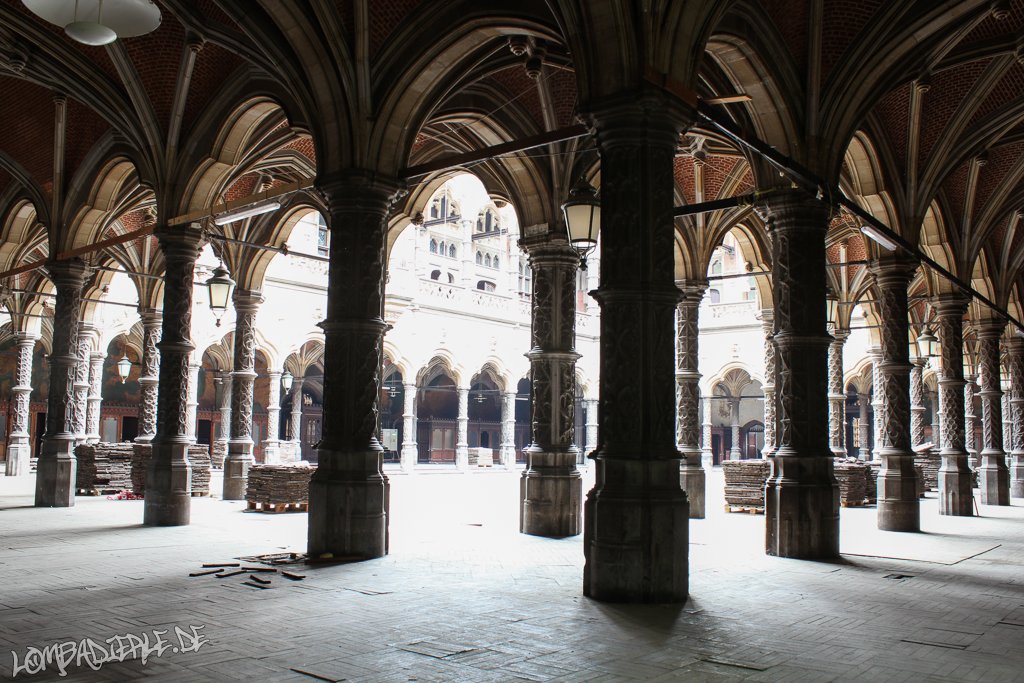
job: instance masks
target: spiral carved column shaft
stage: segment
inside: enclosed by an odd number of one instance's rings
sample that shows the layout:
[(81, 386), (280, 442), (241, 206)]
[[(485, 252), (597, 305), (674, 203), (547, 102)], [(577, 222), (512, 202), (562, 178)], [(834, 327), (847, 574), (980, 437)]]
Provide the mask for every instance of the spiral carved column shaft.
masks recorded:
[(1009, 470), (1006, 463), (1003, 447), (999, 341), (1006, 323), (1001, 320), (980, 324), (977, 328), (979, 363), (979, 375), (981, 383), (982, 414), (984, 442), (981, 454), (982, 461), (979, 469), (980, 503), (994, 505), (1010, 505)]
[(233, 298), (236, 315), (231, 397), (231, 437), (228, 443), (228, 452), (224, 463), (223, 500), (244, 500), (249, 468), (254, 461), (252, 431), (255, 370), (255, 321), (259, 307), (263, 300), (261, 292), (236, 289)]
[(469, 467), (468, 444), (468, 409), (469, 387), (457, 387), (457, 411), (455, 457), (457, 470), (468, 471)]
[(908, 340), (909, 334), (907, 288), (916, 266), (913, 262), (896, 259), (874, 262), (871, 267), (875, 280), (878, 299), (878, 312), (881, 325), (881, 359), (878, 364), (881, 376), (881, 405), (882, 409), (881, 434), (876, 436), (876, 443), (880, 443), (881, 468), (878, 474), (878, 527), (883, 530), (898, 531), (918, 531), (920, 527), (920, 515), (917, 488), (917, 477), (910, 437), (910, 369)]
[(329, 205), (330, 255), (326, 319), (320, 324), (325, 334), (323, 421), (322, 436), (318, 453), (319, 465), (310, 482), (308, 552), (315, 557), (326, 552), (369, 559), (387, 554), (388, 502), (389, 483), (382, 470), (383, 449), (376, 436), (382, 365), (382, 340), (387, 326), (383, 319), (386, 243), (386, 220), (396, 187), (370, 174), (357, 171), (318, 180), (318, 185)]
[(267, 430), (264, 442), (264, 460), (268, 463), (276, 463), (281, 461), (281, 454), (279, 449), (280, 437), (280, 414), (281, 392), (281, 382), (282, 370), (269, 370), (268, 375), (267, 422)]
[(98, 443), (100, 439), (100, 418), (102, 399), (102, 383), (104, 362), (107, 355), (101, 352), (94, 352), (90, 354), (89, 378), (89, 385), (86, 421), (86, 439), (88, 443)]
[(140, 403), (138, 411), (139, 434), (135, 441), (142, 443), (151, 442), (156, 435), (156, 422), (160, 360), (158, 344), (161, 339), (162, 316), (160, 312), (152, 309), (142, 309), (140, 313), (143, 329), (143, 346), (141, 374), (139, 378), (140, 390)]
[(845, 430), (845, 396), (843, 384), (843, 347), (849, 335), (849, 331), (836, 329), (833, 334), (833, 340), (829, 346), (828, 362), (829, 372), (829, 435), (830, 449), (836, 457), (846, 457)]
[(693, 282), (685, 281), (678, 284), (682, 295), (676, 311), (676, 373), (677, 393), (676, 416), (677, 442), (682, 458), (680, 482), (688, 497), (690, 518), (703, 519), (705, 515), (705, 493), (706, 475), (701, 460), (700, 437), (701, 430), (699, 381), (701, 377), (698, 367), (698, 326), (699, 306), (707, 285), (706, 281)]
[(56, 288), (52, 346), (49, 359), (50, 375), (45, 433), (42, 440), (37, 466), (35, 505), (45, 507), (73, 507), (77, 463), (74, 453), (78, 406), (75, 399), (75, 372), (78, 359), (78, 331), (82, 292), (88, 270), (80, 259), (74, 259), (51, 262), (48, 266), (49, 275)]
[(231, 407), (233, 388), (233, 384), (230, 371), (226, 370), (222, 370), (218, 372), (218, 377), (220, 384), (220, 393), (218, 403), (218, 409), (220, 420), (220, 431), (216, 441), (223, 443), (224, 453), (226, 454), (228, 442), (231, 436)]
[(872, 399), (871, 403), (872, 413), (872, 433), (871, 460), (879, 461), (882, 446), (884, 411), (884, 401), (883, 378), (881, 370), (882, 353), (880, 348), (874, 348), (869, 351), (872, 361)]
[(152, 441), (152, 457), (147, 471), (144, 508), (144, 524), (164, 526), (189, 524), (190, 518), (191, 490), (191, 471), (187, 451), (190, 441), (187, 416), (190, 353), (195, 349), (191, 339), (191, 321), (195, 262), (198, 256), (202, 233), (196, 224), (187, 227), (158, 229), (156, 233), (166, 264), (164, 284), (162, 329), (157, 348), (160, 354), (155, 436)]
[(1010, 497), (1024, 498), (1024, 338), (1014, 335), (1008, 343), (1008, 356), (1011, 396), (1010, 401), (1012, 420), (1011, 430), (1012, 438), (1010, 473)]
[(976, 435), (977, 416), (975, 408), (975, 398), (977, 390), (977, 375), (971, 374), (966, 377), (966, 383), (964, 389), (965, 413), (965, 448), (968, 453), (969, 465), (973, 471), (978, 465), (978, 451)]
[(601, 260), (600, 286), (596, 296), (601, 307), (599, 445), (594, 455), (595, 485), (587, 497), (584, 536), (584, 594), (597, 599), (627, 602), (683, 602), (688, 596), (688, 501), (678, 479), (682, 459), (675, 442), (673, 318), (679, 295), (674, 279), (673, 160), (684, 112), (675, 112), (667, 97), (653, 89), (609, 99), (591, 111), (601, 158), (602, 253), (615, 255)]
[(928, 391), (929, 400), (932, 410), (932, 442), (938, 448), (942, 442), (941, 418), (940, 407), (939, 392), (937, 389), (934, 391)]
[(531, 366), (532, 423), (531, 443), (525, 450), (527, 465), (520, 479), (521, 533), (551, 537), (573, 536), (581, 533), (582, 495), (582, 478), (577, 466), (579, 450), (575, 445), (575, 364), (579, 355), (575, 351), (575, 287), (579, 256), (561, 236), (527, 239), (523, 242), (529, 253), (533, 279), (531, 318), (531, 350), (527, 353)]
[(808, 196), (792, 193), (769, 201), (765, 209), (772, 243), (774, 318), (773, 342), (776, 349), (776, 448), (771, 458), (772, 470), (766, 485), (766, 552), (771, 555), (806, 559), (838, 556), (839, 488), (833, 473), (833, 460), (828, 437), (828, 347), (832, 340), (826, 330), (826, 306), (825, 239), (829, 217), (829, 207)]
[(516, 392), (512, 391), (502, 392), (500, 461), (503, 467), (511, 470), (515, 465), (515, 408)]
[(911, 423), (911, 443), (915, 447), (925, 443), (925, 416), (927, 409), (924, 403), (925, 391), (923, 377), (923, 369), (927, 363), (927, 359), (921, 358), (913, 358), (910, 379)]
[(14, 336), (17, 344), (17, 356), (12, 394), (11, 424), (7, 447), (5, 471), (6, 476), (29, 475), (31, 450), (30, 443), (30, 404), (33, 352), (37, 337), (34, 333), (16, 332)]
[[(776, 352), (772, 336), (774, 328), (774, 311), (770, 309), (763, 309), (759, 314), (764, 335), (764, 374), (765, 382), (763, 386), (764, 404), (764, 446), (762, 452), (762, 458), (768, 458), (774, 453), (776, 441), (776, 391), (775, 387), (776, 363)], [(710, 453), (710, 411), (706, 411), (707, 419), (707, 433), (705, 445), (706, 450)]]
[(857, 399), (858, 411), (858, 440), (859, 444), (858, 454), (858, 458), (863, 461), (867, 461), (871, 460), (870, 438), (871, 418), (869, 414), (870, 410), (870, 396), (867, 394), (858, 393)]
[(292, 403), (289, 424), (289, 431), (288, 436), (290, 440), (296, 443), (296, 457), (301, 460), (301, 426), (303, 402), (303, 398), (302, 389), (304, 381), (304, 377), (294, 377), (291, 392)]
[(92, 339), (95, 334), (96, 328), (92, 323), (80, 320), (77, 350), (77, 362), (75, 368), (74, 393), (76, 406), (74, 430), (77, 444), (86, 442), (87, 411), (88, 407), (90, 359), (92, 348)]
[(941, 456), (942, 462), (938, 474), (939, 508), (940, 514), (963, 516), (973, 516), (973, 501), (971, 475), (964, 440), (963, 316), (966, 312), (969, 301), (959, 296), (950, 296), (938, 299), (935, 306), (938, 316), (938, 336), (942, 355), (941, 372), (939, 380), (939, 408), (941, 423), (940, 429), (942, 440)]
[(417, 385), (413, 382), (408, 382), (404, 384), (403, 405), (403, 440), (400, 457), (402, 470), (411, 474), (417, 462), (418, 456), (416, 408), (417, 394)]
[(187, 432), (192, 443), (196, 442), (197, 434), (198, 384), (199, 371), (201, 366), (192, 359), (189, 364), (188, 390), (187, 413)]

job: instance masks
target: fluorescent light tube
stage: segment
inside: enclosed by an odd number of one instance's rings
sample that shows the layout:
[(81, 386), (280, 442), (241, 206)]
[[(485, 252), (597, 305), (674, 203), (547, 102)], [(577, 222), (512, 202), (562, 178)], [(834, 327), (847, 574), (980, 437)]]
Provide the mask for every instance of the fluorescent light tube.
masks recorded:
[(890, 237), (874, 226), (867, 224), (861, 226), (862, 233), (887, 250), (894, 251), (898, 249), (899, 245)]
[(232, 211), (215, 216), (214, 223), (219, 226), (247, 218), (278, 210), (281, 206), (280, 202), (275, 201), (259, 204)]

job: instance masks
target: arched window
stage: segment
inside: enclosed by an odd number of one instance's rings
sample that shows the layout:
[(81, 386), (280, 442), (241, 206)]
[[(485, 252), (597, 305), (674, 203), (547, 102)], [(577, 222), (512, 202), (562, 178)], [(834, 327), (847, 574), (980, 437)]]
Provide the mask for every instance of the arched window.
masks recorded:
[(455, 279), (452, 273), (447, 273), (447, 277), (449, 285), (450, 284), (454, 284), (455, 280)]
[(475, 259), (477, 264), (482, 264), (483, 262), (483, 257), (482, 253), (478, 251), (476, 254)]
[(438, 245), (436, 240), (432, 239), (431, 239), (429, 243), (429, 249), (430, 253), (437, 253)]
[(447, 247), (445, 242), (441, 241), (439, 245), (438, 251), (442, 256), (446, 255), (447, 251)]
[(722, 272), (722, 261), (719, 259), (717, 259), (712, 262), (710, 270), (712, 275), (720, 275)]
[(489, 232), (492, 230), (493, 216), (489, 210), (485, 215), (485, 231)]
[(480, 431), (480, 448), (490, 448), (490, 437), (488, 431)]
[(476, 232), (483, 232), (483, 221), (482, 217), (478, 217), (478, 219), (476, 223)]
[(497, 256), (495, 256), (492, 261), (492, 267), (496, 268), (496, 270), (499, 266), (499, 260)]
[(433, 270), (430, 275), (430, 279), (434, 280), (438, 280), (440, 279), (441, 271), (439, 270)]
[(477, 289), (483, 291), (487, 292), (491, 292), (495, 291), (495, 284), (491, 282), (482, 280), (477, 282)]
[(450, 245), (449, 244), (448, 256), (453, 259), (457, 257), (457, 252), (456, 248), (454, 244)]
[(487, 267), (491, 267), (492, 263), (491, 257), (489, 254), (484, 256), (484, 265)]
[(716, 289), (709, 289), (708, 292), (709, 297), (712, 304), (716, 304), (720, 302), (721, 296), (720, 291)]
[(435, 200), (432, 204), (430, 210), (430, 215), (431, 219), (435, 219), (439, 218), (440, 214), (440, 200)]

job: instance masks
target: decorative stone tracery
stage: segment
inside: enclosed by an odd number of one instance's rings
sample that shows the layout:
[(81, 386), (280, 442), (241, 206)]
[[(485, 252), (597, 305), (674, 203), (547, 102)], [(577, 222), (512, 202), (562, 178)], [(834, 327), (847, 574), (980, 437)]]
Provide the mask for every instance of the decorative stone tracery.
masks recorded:
[(682, 294), (676, 310), (676, 380), (677, 386), (676, 415), (677, 445), (683, 459), (681, 464), (680, 481), (689, 501), (689, 513), (691, 518), (703, 519), (705, 515), (705, 471), (702, 465), (700, 443), (701, 427), (699, 382), (701, 375), (698, 369), (698, 325), (699, 307), (707, 285), (706, 281), (683, 281), (678, 285)]
[(140, 389), (140, 402), (138, 415), (139, 425), (139, 434), (135, 441), (143, 443), (151, 442), (156, 434), (156, 424), (160, 359), (158, 344), (161, 339), (162, 329), (162, 316), (159, 311), (152, 309), (140, 309), (143, 332), (142, 366), (139, 379)]

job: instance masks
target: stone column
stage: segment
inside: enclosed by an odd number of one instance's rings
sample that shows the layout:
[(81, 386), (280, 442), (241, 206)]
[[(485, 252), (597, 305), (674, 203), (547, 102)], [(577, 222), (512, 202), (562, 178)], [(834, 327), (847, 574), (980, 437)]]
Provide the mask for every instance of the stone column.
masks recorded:
[(594, 451), (598, 448), (598, 401), (595, 399), (589, 399), (585, 401), (586, 411), (586, 420), (585, 427), (586, 431), (585, 452), (588, 457)]
[(928, 393), (932, 408), (932, 441), (937, 448), (941, 443), (941, 423), (940, 412), (939, 391), (929, 391)]
[(871, 450), (871, 460), (880, 461), (882, 442), (884, 411), (884, 402), (883, 379), (880, 366), (882, 357), (880, 348), (873, 348), (868, 351), (872, 359), (872, 399), (871, 403), (873, 422), (872, 426), (873, 446)]
[(215, 440), (224, 444), (224, 452), (227, 453), (227, 445), (231, 436), (231, 408), (233, 383), (232, 383), (230, 371), (224, 370), (219, 371), (219, 377), (221, 389), (219, 406), (220, 420), (220, 436)]
[(525, 448), (527, 463), (520, 480), (520, 531), (526, 534), (551, 537), (575, 536), (581, 532), (582, 478), (577, 466), (579, 451), (574, 444), (575, 408), (575, 364), (580, 355), (575, 350), (575, 284), (580, 255), (565, 240), (546, 235), (538, 241), (524, 239), (533, 276), (533, 291), (531, 311), (531, 348), (527, 355), (531, 364), (531, 395), (532, 405), (531, 444)]
[(49, 359), (50, 377), (45, 431), (38, 456), (35, 496), (35, 507), (69, 507), (74, 505), (76, 476), (75, 435), (74, 427), (78, 420), (74, 385), (78, 343), (78, 329), (83, 286), (89, 270), (79, 258), (50, 262), (48, 266), (49, 275), (56, 288), (52, 346)]
[(729, 400), (731, 417), (731, 439), (732, 443), (729, 454), (729, 460), (739, 460), (742, 454), (739, 443), (741, 438), (739, 421), (740, 417), (740, 398), (733, 398)]
[(705, 396), (702, 400), (703, 407), (702, 411), (703, 415), (702, 428), (702, 465), (706, 471), (714, 466), (714, 455), (712, 449), (713, 438), (712, 437), (712, 408), (713, 402), (711, 396)]
[[(772, 340), (774, 325), (774, 311), (770, 309), (762, 309), (759, 314), (764, 334), (764, 374), (765, 382), (763, 386), (764, 404), (764, 446), (762, 452), (762, 458), (769, 458), (774, 451), (776, 440), (776, 393), (775, 389), (776, 361), (775, 345)], [(705, 452), (710, 455), (711, 439), (710, 405), (705, 411), (706, 419), (706, 431)]]
[(946, 515), (973, 516), (973, 501), (971, 475), (964, 442), (964, 423), (963, 332), (963, 318), (970, 300), (956, 294), (939, 298), (935, 303), (937, 314), (937, 329), (942, 358), (939, 382), (942, 448), (941, 453), (942, 462), (938, 474), (939, 512)]
[(1002, 387), (1003, 394), (1001, 398), (1003, 441), (1008, 466), (1012, 460), (1011, 453), (1013, 448), (1012, 423), (1012, 411), (1010, 403), (1010, 386)]
[(228, 452), (224, 462), (223, 500), (245, 500), (248, 470), (254, 461), (253, 452), (254, 444), (251, 436), (253, 413), (253, 391), (255, 376), (255, 320), (259, 306), (263, 299), (260, 291), (236, 289), (232, 298), (236, 313), (231, 398), (231, 437), (228, 443)]
[(858, 423), (858, 440), (860, 444), (858, 452), (858, 458), (863, 461), (867, 461), (871, 460), (870, 438), (870, 429), (871, 425), (869, 419), (870, 395), (859, 393), (857, 398), (858, 402), (858, 412), (859, 416)]
[(156, 234), (165, 257), (162, 332), (157, 346), (160, 353), (156, 434), (152, 442), (152, 456), (147, 473), (144, 507), (144, 524), (158, 526), (186, 525), (190, 520), (191, 486), (191, 470), (187, 453), (190, 442), (187, 426), (187, 410), (189, 359), (194, 347), (191, 341), (191, 324), (194, 270), (202, 234), (197, 224), (186, 227), (158, 229)]
[(771, 458), (772, 468), (765, 488), (766, 550), (769, 555), (807, 559), (839, 556), (839, 488), (833, 473), (833, 460), (828, 438), (828, 348), (833, 339), (826, 331), (826, 305), (825, 238), (829, 221), (829, 207), (809, 196), (793, 192), (767, 202), (766, 212), (772, 244), (774, 319), (773, 341), (776, 349), (776, 449)]
[(404, 387), (403, 418), (403, 439), (400, 456), (401, 467), (404, 472), (412, 473), (418, 461), (417, 424), (416, 412), (417, 392), (417, 385), (413, 382), (405, 382)]
[(280, 463), (279, 438), (280, 422), (281, 378), (282, 372), (278, 370), (269, 370), (268, 375), (267, 428), (267, 437), (264, 441), (264, 458), (267, 463)]
[(457, 391), (458, 397), (458, 407), (456, 441), (456, 468), (462, 471), (468, 471), (469, 467), (468, 452), (468, 401), (469, 387), (458, 387)]
[(5, 472), (6, 476), (29, 475), (31, 451), (30, 438), (30, 402), (33, 352), (37, 336), (29, 332), (20, 331), (15, 333), (17, 348), (17, 356), (12, 397), (11, 421), (7, 447)]
[(74, 430), (77, 444), (86, 443), (86, 422), (88, 405), (90, 360), (92, 349), (91, 340), (95, 332), (95, 326), (90, 322), (80, 321), (77, 348), (77, 361), (75, 366), (74, 393), (74, 399), (76, 404)]
[(1024, 498), (1024, 339), (1015, 333), (1008, 343), (1009, 372), (1011, 386), (1012, 442), (1012, 460), (1010, 468), (1010, 497)]
[(828, 357), (829, 439), (831, 451), (835, 457), (847, 457), (845, 438), (846, 427), (845, 406), (846, 398), (844, 389), (843, 364), (843, 349), (845, 342), (849, 335), (848, 330), (836, 329), (832, 333), (833, 341), (829, 344)]
[(911, 442), (914, 447), (925, 443), (925, 437), (924, 433), (926, 408), (924, 404), (925, 389), (923, 379), (923, 369), (928, 362), (926, 358), (914, 357), (912, 363), (910, 382), (911, 417)]
[(1006, 464), (1003, 446), (1000, 374), (1000, 357), (999, 340), (1005, 326), (1005, 320), (996, 320), (977, 324), (979, 371), (981, 384), (982, 414), (984, 441), (981, 455), (982, 463), (979, 469), (980, 503), (994, 505), (1009, 505), (1009, 471)]
[(968, 453), (968, 461), (972, 471), (978, 467), (978, 450), (975, 432), (977, 423), (977, 416), (975, 412), (975, 397), (978, 388), (976, 382), (977, 378), (976, 374), (970, 374), (966, 376), (966, 383), (964, 389), (965, 413), (965, 447)]
[(389, 484), (382, 470), (383, 448), (376, 438), (379, 393), (382, 379), (382, 339), (387, 326), (383, 319), (386, 256), (386, 221), (395, 186), (385, 184), (375, 176), (360, 171), (317, 181), (329, 207), (330, 245), (327, 314), (321, 325), (325, 333), (323, 427), (318, 456), (319, 466), (310, 480), (308, 553), (315, 557), (323, 553), (364, 558), (378, 557), (387, 553), (388, 506)]
[(302, 387), (305, 378), (297, 375), (293, 380), (291, 391), (292, 402), (289, 427), (289, 439), (296, 443), (296, 459), (302, 460), (301, 445), (301, 428), (303, 401)]
[(700, 398), (699, 383), (701, 376), (698, 366), (698, 328), (699, 306), (707, 286), (706, 281), (682, 281), (678, 285), (682, 295), (676, 309), (676, 423), (677, 447), (682, 456), (680, 483), (688, 497), (690, 518), (704, 519), (705, 515), (706, 485), (706, 474), (702, 464), (699, 439), (701, 429), (699, 403)]
[(138, 410), (139, 433), (136, 441), (142, 443), (151, 442), (155, 436), (157, 427), (156, 423), (160, 364), (158, 345), (161, 338), (162, 314), (155, 309), (139, 309), (143, 330), (142, 366), (139, 379), (140, 389), (140, 404)]
[(502, 428), (501, 432), (500, 461), (505, 468), (510, 470), (514, 468), (516, 463), (515, 450), (515, 411), (516, 391), (506, 391), (502, 393), (501, 422)]
[(89, 388), (87, 402), (86, 427), (86, 442), (92, 444), (100, 442), (100, 418), (102, 398), (102, 377), (106, 354), (102, 352), (94, 352), (90, 354), (89, 375)]
[(876, 434), (876, 444), (881, 443), (880, 456), (882, 463), (877, 479), (878, 529), (893, 531), (920, 531), (920, 515), (916, 473), (910, 438), (910, 390), (909, 333), (907, 288), (916, 268), (916, 263), (895, 257), (884, 261), (876, 261), (870, 266), (875, 280), (882, 347), (880, 359), (882, 423), (880, 438)]
[(188, 400), (186, 405), (187, 419), (187, 433), (191, 443), (197, 442), (197, 421), (198, 399), (198, 377), (201, 366), (192, 359), (189, 363), (188, 388)]

